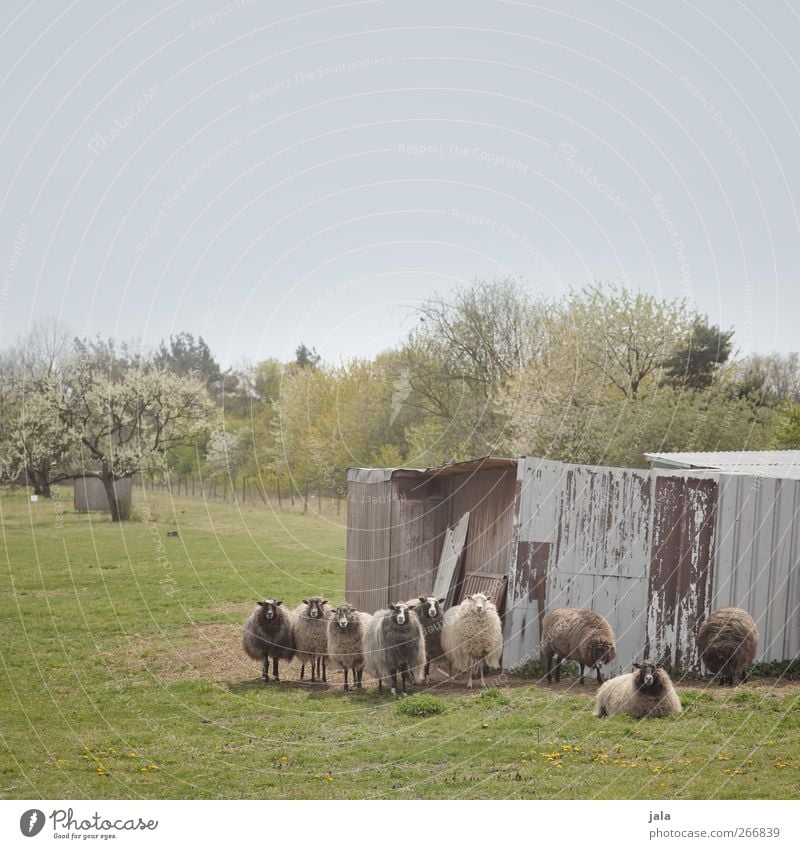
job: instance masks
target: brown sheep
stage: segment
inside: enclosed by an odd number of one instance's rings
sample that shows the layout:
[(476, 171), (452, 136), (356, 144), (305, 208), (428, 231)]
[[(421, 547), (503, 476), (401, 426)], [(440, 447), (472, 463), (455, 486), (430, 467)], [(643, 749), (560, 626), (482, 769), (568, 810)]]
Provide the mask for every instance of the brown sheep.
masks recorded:
[(589, 610), (566, 608), (558, 608), (547, 613), (542, 620), (541, 659), (546, 664), (548, 684), (552, 679), (552, 660), (556, 656), (555, 680), (560, 682), (560, 665), (562, 660), (573, 660), (580, 664), (580, 685), (585, 684), (584, 667), (588, 666), (596, 669), (598, 683), (602, 683), (600, 667), (613, 661), (616, 656), (616, 649), (613, 631), (606, 619), (599, 614)]
[(742, 682), (747, 680), (747, 669), (753, 661), (756, 655), (759, 636), (756, 624), (748, 612), (739, 608), (723, 608), (712, 613), (698, 631), (698, 646), (701, 658), (707, 670), (715, 677), (719, 677), (719, 685), (734, 685), (734, 676), (740, 672)]

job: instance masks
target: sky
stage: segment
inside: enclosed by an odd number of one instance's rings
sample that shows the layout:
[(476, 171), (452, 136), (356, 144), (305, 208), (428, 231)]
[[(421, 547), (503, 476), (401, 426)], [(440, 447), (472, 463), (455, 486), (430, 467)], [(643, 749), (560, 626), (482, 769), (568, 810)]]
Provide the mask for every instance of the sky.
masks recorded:
[(149, 346), (182, 329), (204, 337), (224, 366), (273, 356), (289, 360), (301, 340), (331, 362), (372, 355), (399, 342), (415, 323), (415, 308), (427, 297), (482, 279), (518, 275), (535, 295), (556, 298), (593, 280), (611, 280), (664, 297), (681, 297), (715, 323), (734, 330), (739, 353), (797, 350), (800, 156), (800, 11), (785, 2), (563, 2), (542, 5), (524, 0), (315, 2), (254, 0), (4, 1), (0, 19), (0, 345), (5, 347), (37, 320), (56, 315), (77, 335), (139, 339)]

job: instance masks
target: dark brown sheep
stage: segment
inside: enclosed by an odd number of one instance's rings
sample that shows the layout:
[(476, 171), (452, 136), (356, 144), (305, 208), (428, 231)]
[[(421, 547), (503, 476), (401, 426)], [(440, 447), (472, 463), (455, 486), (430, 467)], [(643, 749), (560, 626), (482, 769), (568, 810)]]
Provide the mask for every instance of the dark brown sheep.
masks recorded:
[(580, 685), (585, 684), (584, 669), (587, 665), (596, 669), (598, 683), (602, 683), (600, 667), (613, 661), (616, 655), (614, 632), (606, 619), (599, 614), (589, 610), (566, 608), (558, 608), (547, 613), (542, 620), (541, 659), (547, 667), (547, 682), (551, 683), (552, 661), (555, 656), (556, 662), (555, 674), (556, 682), (560, 681), (560, 664), (562, 660), (572, 660), (578, 662), (580, 667)]
[(698, 631), (698, 646), (701, 658), (706, 668), (714, 677), (718, 677), (720, 685), (733, 685), (735, 675), (741, 672), (741, 680), (746, 682), (748, 668), (752, 663), (756, 655), (759, 635), (756, 624), (748, 612), (739, 608), (723, 608), (712, 613)]

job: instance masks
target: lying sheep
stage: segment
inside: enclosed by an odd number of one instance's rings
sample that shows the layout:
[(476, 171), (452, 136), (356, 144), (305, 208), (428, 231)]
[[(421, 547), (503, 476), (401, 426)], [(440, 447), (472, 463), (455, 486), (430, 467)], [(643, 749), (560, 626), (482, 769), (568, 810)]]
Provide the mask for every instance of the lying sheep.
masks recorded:
[(728, 684), (733, 687), (735, 675), (741, 672), (741, 680), (746, 682), (748, 668), (755, 658), (759, 636), (756, 624), (748, 612), (739, 608), (723, 608), (711, 614), (698, 632), (698, 647), (701, 658), (708, 671), (715, 677), (719, 676), (720, 685)]
[(635, 718), (656, 718), (683, 711), (681, 704), (668, 673), (657, 664), (645, 660), (642, 664), (635, 663), (633, 667), (636, 671), (618, 676), (605, 682), (597, 691), (594, 716), (603, 717), (618, 713), (626, 713)]
[(431, 661), (440, 661), (444, 655), (441, 643), (441, 637), (444, 621), (444, 608), (445, 598), (438, 598), (431, 596), (408, 601), (407, 603), (419, 620), (423, 630), (425, 641), (426, 662), (424, 672), (425, 682), (428, 684)]
[(328, 622), (332, 614), (326, 599), (315, 595), (300, 604), (293, 612), (296, 653), (301, 662), (300, 680), (304, 679), (305, 663), (311, 663), (311, 682), (314, 683), (319, 677), (323, 683), (327, 682), (326, 669), (328, 630)]
[(279, 681), (278, 660), (292, 661), (295, 653), (295, 645), (293, 625), (291, 614), (283, 608), (281, 600), (266, 599), (258, 602), (258, 607), (253, 611), (245, 622), (242, 642), (243, 648), (247, 655), (255, 660), (263, 660), (263, 670), (262, 674), (265, 684), (269, 682), (269, 660), (272, 658), (274, 680)]
[(480, 673), (481, 686), (485, 688), (484, 673), (484, 665), (494, 668), (499, 666), (503, 648), (502, 625), (495, 606), (482, 592), (465, 597), (461, 604), (448, 610), (445, 615), (441, 641), (452, 671), (461, 672), (469, 670), (468, 689), (473, 687), (473, 674)]
[(391, 689), (392, 695), (397, 695), (397, 672), (401, 674), (401, 694), (407, 695), (406, 681), (422, 671), (425, 665), (425, 639), (421, 624), (407, 604), (397, 603), (376, 612), (366, 627), (364, 641), (364, 654), (367, 671), (372, 676), (378, 678), (380, 690), (383, 678), (391, 678), (392, 685)]
[(327, 653), (331, 662), (339, 666), (343, 671), (345, 692), (349, 691), (348, 672), (352, 669), (354, 687), (358, 689), (362, 688), (362, 681), (364, 662), (364, 652), (363, 645), (365, 629), (372, 617), (368, 614), (357, 611), (353, 606), (347, 603), (342, 603), (333, 610), (332, 618), (328, 620), (328, 632)]
[(589, 610), (566, 608), (558, 608), (547, 613), (542, 620), (542, 634), (540, 650), (541, 658), (547, 669), (547, 682), (551, 683), (552, 661), (556, 657), (555, 681), (560, 681), (560, 665), (562, 660), (576, 660), (580, 666), (580, 685), (585, 684), (584, 669), (587, 665), (596, 669), (598, 683), (602, 683), (600, 667), (613, 661), (616, 655), (615, 639), (610, 625), (601, 615)]

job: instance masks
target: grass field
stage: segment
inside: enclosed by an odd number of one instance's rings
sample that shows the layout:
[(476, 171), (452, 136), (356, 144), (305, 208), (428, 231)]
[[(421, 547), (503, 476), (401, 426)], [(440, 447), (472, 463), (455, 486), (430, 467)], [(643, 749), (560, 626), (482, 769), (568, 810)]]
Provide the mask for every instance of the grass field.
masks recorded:
[(204, 504), (199, 500), (137, 493), (138, 521), (116, 526), (100, 515), (75, 515), (67, 489), (64, 502), (28, 502), (23, 493), (0, 492), (3, 556), (0, 572), (0, 798), (796, 798), (800, 793), (800, 686), (764, 678), (734, 690), (679, 686), (685, 713), (664, 720), (638, 722), (620, 716), (601, 721), (591, 717), (592, 683), (583, 691), (572, 683), (551, 688), (529, 680), (498, 676), (482, 695), (449, 685), (432, 695), (396, 702), (373, 691), (343, 695), (337, 672), (329, 689), (289, 683), (264, 688), (257, 665), (243, 657), (239, 643), (242, 622), (258, 597), (273, 595), (292, 605), (309, 592), (340, 600), (344, 582), (344, 517), (272, 511), (263, 505)]

